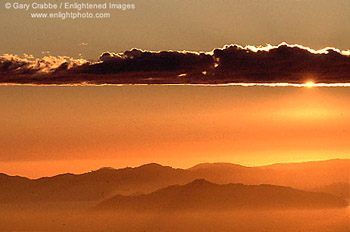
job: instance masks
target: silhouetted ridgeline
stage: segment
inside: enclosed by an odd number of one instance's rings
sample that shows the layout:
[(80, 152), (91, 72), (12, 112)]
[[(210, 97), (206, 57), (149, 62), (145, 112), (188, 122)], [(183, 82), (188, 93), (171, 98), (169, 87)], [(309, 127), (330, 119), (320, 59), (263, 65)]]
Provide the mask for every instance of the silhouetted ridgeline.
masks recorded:
[(117, 194), (126, 195), (144, 193), (149, 193), (172, 185), (188, 183), (196, 179), (205, 179), (216, 184), (240, 183), (252, 185), (267, 184), (293, 187), (298, 189), (325, 192), (333, 194), (340, 197), (348, 196), (348, 193), (343, 185), (339, 187), (331, 187), (337, 183), (342, 183), (346, 185), (349, 181), (350, 159), (334, 160), (288, 164), (280, 164), (256, 167), (246, 167), (239, 165), (222, 163), (210, 164), (201, 164), (189, 169), (177, 169), (157, 164), (149, 164), (134, 168), (125, 168), (121, 169), (105, 168), (79, 175), (69, 174), (63, 174), (52, 177), (46, 177), (32, 180), (27, 178), (10, 176), (4, 174), (0, 174), (0, 203), (23, 202), (53, 202), (98, 201), (109, 198)]
[(165, 188), (146, 195), (130, 196), (124, 196), (118, 195), (102, 202), (94, 209), (99, 210), (147, 210), (164, 210), (168, 211), (177, 210), (227, 210), (253, 208), (342, 208), (348, 205), (345, 200), (325, 193), (320, 193), (308, 192), (285, 187), (270, 185), (250, 185), (236, 184), (218, 185), (202, 179), (199, 179), (185, 185), (176, 185)]

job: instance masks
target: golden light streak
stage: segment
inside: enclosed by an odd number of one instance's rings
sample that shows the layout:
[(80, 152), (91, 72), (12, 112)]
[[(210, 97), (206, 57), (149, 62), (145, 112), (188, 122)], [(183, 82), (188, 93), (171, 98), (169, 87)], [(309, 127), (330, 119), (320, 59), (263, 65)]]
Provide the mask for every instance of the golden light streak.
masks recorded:
[[(230, 86), (253, 87), (287, 87), (304, 88), (308, 88), (309, 84), (305, 83), (304, 84), (286, 83), (234, 83), (212, 84), (202, 84), (198, 83), (188, 84), (189, 83), (184, 84), (180, 83), (176, 84), (177, 83), (167, 84), (144, 84), (138, 83), (132, 84), (126, 83), (128, 84), (98, 84), (86, 82), (81, 83), (67, 84), (32, 84), (26, 83), (20, 84), (22, 83), (0, 83), (0, 86), (95, 86), (99, 87), (108, 86), (146, 86), (150, 85), (161, 86), (197, 86), (220, 87)], [(350, 83), (316, 83), (311, 86), (317, 88), (319, 88), (345, 87), (346, 88), (350, 87)]]
[[(211, 86), (233, 86), (252, 87), (278, 87), (287, 87), (306, 88), (310, 87), (311, 84), (309, 83), (300, 84), (290, 83), (227, 83), (223, 84), (190, 84), (192, 85)], [(350, 87), (350, 83), (314, 83), (313, 82), (312, 87)], [(188, 84), (183, 84), (186, 85), (190, 85)]]
[(312, 81), (309, 81), (305, 83), (305, 87), (307, 88), (311, 88), (315, 87), (316, 84)]

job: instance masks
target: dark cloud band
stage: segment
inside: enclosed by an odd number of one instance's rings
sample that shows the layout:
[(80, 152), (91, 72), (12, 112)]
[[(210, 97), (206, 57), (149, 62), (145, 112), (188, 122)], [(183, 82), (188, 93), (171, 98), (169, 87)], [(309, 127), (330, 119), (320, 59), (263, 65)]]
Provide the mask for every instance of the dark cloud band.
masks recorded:
[(75, 59), (67, 57), (46, 57), (39, 59), (26, 55), (22, 57), (6, 54), (0, 57), (0, 84), (47, 84), (65, 85), (78, 84), (209, 84), (244, 83), (287, 83), (300, 84), (310, 80), (320, 83), (350, 83), (350, 53), (333, 48), (327, 48), (317, 51), (298, 45), (291, 45), (283, 43), (277, 46), (255, 47), (251, 46), (227, 45), (222, 48), (205, 53), (181, 51), (164, 51), (154, 52), (135, 49), (121, 53), (114, 53), (106, 52), (102, 54), (97, 62), (92, 62), (82, 59)]

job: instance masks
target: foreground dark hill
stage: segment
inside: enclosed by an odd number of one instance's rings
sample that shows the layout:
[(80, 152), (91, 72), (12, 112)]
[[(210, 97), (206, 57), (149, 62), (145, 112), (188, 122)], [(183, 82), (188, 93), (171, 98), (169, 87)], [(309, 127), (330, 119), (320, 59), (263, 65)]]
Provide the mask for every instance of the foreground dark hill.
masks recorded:
[(306, 190), (327, 192), (342, 197), (349, 196), (345, 186), (343, 187), (334, 189), (332, 186), (337, 183), (341, 183), (345, 184), (350, 183), (349, 179), (350, 169), (350, 159), (343, 160), (334, 160), (287, 164), (279, 164), (267, 166), (255, 167), (245, 167), (240, 165), (223, 163), (205, 164), (200, 164), (188, 169), (177, 169), (170, 167), (157, 164), (149, 164), (134, 168), (125, 168), (121, 169), (105, 168), (79, 175), (69, 174), (63, 174), (52, 177), (48, 177), (37, 179), (31, 179), (0, 174), (0, 203), (25, 202), (33, 202), (44, 201), (48, 202), (77, 201), (96, 201), (107, 199), (116, 194), (126, 195), (152, 192), (158, 189), (177, 184), (184, 184), (194, 180), (202, 178), (218, 184), (239, 183), (254, 185), (261, 184), (268, 184), (286, 186)]
[(285, 187), (270, 185), (252, 185), (234, 184), (220, 185), (209, 182), (203, 179), (199, 179), (185, 185), (176, 185), (161, 189), (152, 193), (133, 196), (127, 196), (117, 195), (100, 203), (95, 209), (100, 210), (168, 210), (229, 210), (251, 208), (341, 208), (347, 206), (347, 201), (329, 194), (323, 193), (308, 192)]

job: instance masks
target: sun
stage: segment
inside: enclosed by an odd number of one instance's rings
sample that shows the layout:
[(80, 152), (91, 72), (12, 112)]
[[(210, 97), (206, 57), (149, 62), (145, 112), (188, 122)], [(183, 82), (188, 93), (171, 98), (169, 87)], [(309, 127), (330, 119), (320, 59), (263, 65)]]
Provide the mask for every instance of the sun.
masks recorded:
[(307, 81), (304, 85), (304, 87), (309, 88), (311, 88), (316, 86), (315, 82), (311, 81)]

